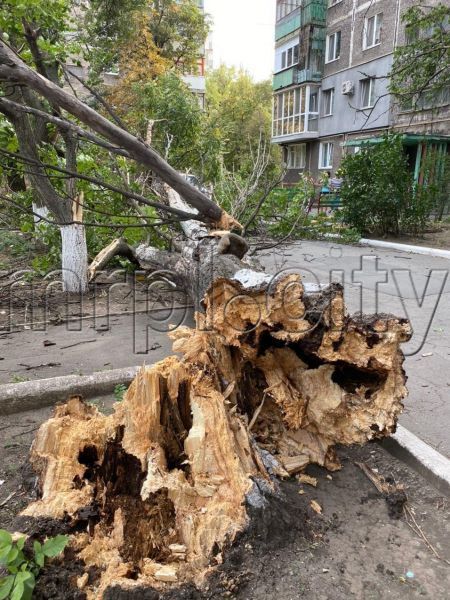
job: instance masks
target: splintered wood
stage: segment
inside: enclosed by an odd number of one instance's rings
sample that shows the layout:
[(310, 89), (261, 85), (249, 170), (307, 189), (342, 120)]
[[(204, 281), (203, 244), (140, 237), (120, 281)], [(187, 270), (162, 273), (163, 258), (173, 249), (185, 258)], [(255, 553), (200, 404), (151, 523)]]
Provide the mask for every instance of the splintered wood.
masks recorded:
[(165, 586), (202, 580), (240, 531), (249, 525), (248, 505), (259, 506), (265, 502), (264, 494), (276, 493), (276, 476), (296, 475), (312, 462), (332, 470), (341, 468), (334, 449), (337, 444), (361, 444), (393, 433), (406, 392), (400, 344), (410, 338), (409, 323), (387, 315), (351, 318), (345, 312), (342, 290), (338, 285), (306, 294), (297, 273), (271, 281), (265, 276), (254, 278), (240, 271), (231, 279), (216, 279), (205, 299), (206, 314), (197, 314), (197, 330), (183, 328), (174, 332), (174, 348), (183, 358), (172, 356), (150, 368), (143, 368), (112, 416), (104, 416), (77, 397), (56, 409), (54, 417), (41, 427), (32, 449), (31, 461), (40, 476), (41, 498), (26, 509), (25, 514), (34, 517), (71, 518), (80, 533), (73, 534), (72, 545), (80, 560), (101, 570), (101, 581), (84, 589), (90, 598), (101, 598), (108, 587)]

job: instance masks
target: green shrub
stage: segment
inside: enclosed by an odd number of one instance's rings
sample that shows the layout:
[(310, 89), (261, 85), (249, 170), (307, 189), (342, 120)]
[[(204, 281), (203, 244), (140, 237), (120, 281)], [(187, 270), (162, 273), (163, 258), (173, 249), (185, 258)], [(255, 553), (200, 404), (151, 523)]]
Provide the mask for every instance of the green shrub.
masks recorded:
[[(407, 158), (403, 150), (401, 137), (397, 135), (386, 135), (379, 143), (362, 147), (359, 153), (346, 156), (342, 164), (344, 180), (341, 192), (344, 220), (351, 227), (364, 233), (382, 235), (408, 233), (417, 233), (423, 230), (436, 201), (436, 194), (432, 185), (415, 186), (413, 173), (409, 170)], [(432, 167), (425, 166), (425, 170)]]

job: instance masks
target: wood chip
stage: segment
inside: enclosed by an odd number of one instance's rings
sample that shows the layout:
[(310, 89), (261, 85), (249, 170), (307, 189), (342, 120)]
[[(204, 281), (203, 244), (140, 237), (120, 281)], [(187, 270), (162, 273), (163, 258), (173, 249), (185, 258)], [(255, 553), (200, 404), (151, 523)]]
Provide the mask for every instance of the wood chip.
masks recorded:
[(172, 553), (177, 554), (185, 554), (186, 552), (186, 546), (181, 544), (170, 544), (169, 547), (169, 549)]
[(313, 500), (312, 500), (310, 504), (311, 508), (318, 514), (322, 514), (322, 508), (317, 501)]
[(159, 570), (155, 572), (154, 576), (156, 580), (164, 582), (177, 582), (178, 578), (177, 576), (177, 572), (175, 568), (170, 566), (162, 566)]
[(77, 587), (81, 590), (83, 590), (86, 586), (88, 582), (89, 578), (89, 574), (87, 573), (83, 574), (85, 575), (80, 576), (77, 580)]
[(306, 474), (302, 474), (297, 477), (299, 482), (303, 484), (306, 484), (315, 487), (317, 487), (318, 482), (317, 478), (309, 476)]

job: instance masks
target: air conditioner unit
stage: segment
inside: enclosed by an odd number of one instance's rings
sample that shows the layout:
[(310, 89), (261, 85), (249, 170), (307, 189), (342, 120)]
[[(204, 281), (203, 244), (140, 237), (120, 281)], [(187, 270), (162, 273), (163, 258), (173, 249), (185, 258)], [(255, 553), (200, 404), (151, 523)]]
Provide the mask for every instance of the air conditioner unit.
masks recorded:
[(353, 95), (354, 91), (354, 83), (351, 81), (344, 81), (342, 84), (342, 94), (345, 95)]

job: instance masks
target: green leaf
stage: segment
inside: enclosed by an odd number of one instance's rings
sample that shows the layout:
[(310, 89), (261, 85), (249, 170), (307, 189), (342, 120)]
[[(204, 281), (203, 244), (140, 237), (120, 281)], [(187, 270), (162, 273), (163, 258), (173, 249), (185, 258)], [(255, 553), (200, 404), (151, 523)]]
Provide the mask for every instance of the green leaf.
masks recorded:
[[(33, 591), (35, 586), (35, 578), (32, 572), (26, 571), (17, 574), (15, 581), (15, 585), (13, 593), (11, 595), (11, 600), (31, 600)], [(19, 588), (17, 593), (18, 595), (20, 590), (21, 595), (15, 596), (16, 587)]]
[(9, 576), (0, 580), (0, 600), (5, 600), (9, 595), (14, 584), (15, 577), (13, 575), (9, 575)]
[(37, 565), (41, 568), (44, 567), (45, 561), (45, 557), (44, 553), (40, 550), (41, 551), (36, 551), (35, 549), (35, 561)]
[(24, 537), (17, 539), (16, 545), (17, 547), (20, 551), (23, 550), (25, 544), (26, 538)]
[(0, 548), (4, 546), (11, 545), (13, 541), (10, 533), (4, 530), (0, 530)]
[(16, 546), (12, 546), (6, 558), (7, 563), (14, 563), (18, 557), (19, 553), (19, 551)]
[(45, 556), (52, 558), (57, 556), (62, 553), (62, 552), (67, 545), (69, 541), (69, 536), (59, 535), (55, 537), (49, 539), (43, 544), (42, 550)]
[(18, 576), (17, 574), (15, 581), (13, 589), (10, 596), (10, 600), (22, 600), (23, 598), (24, 593), (25, 589), (24, 583), (22, 581), (18, 580)]

